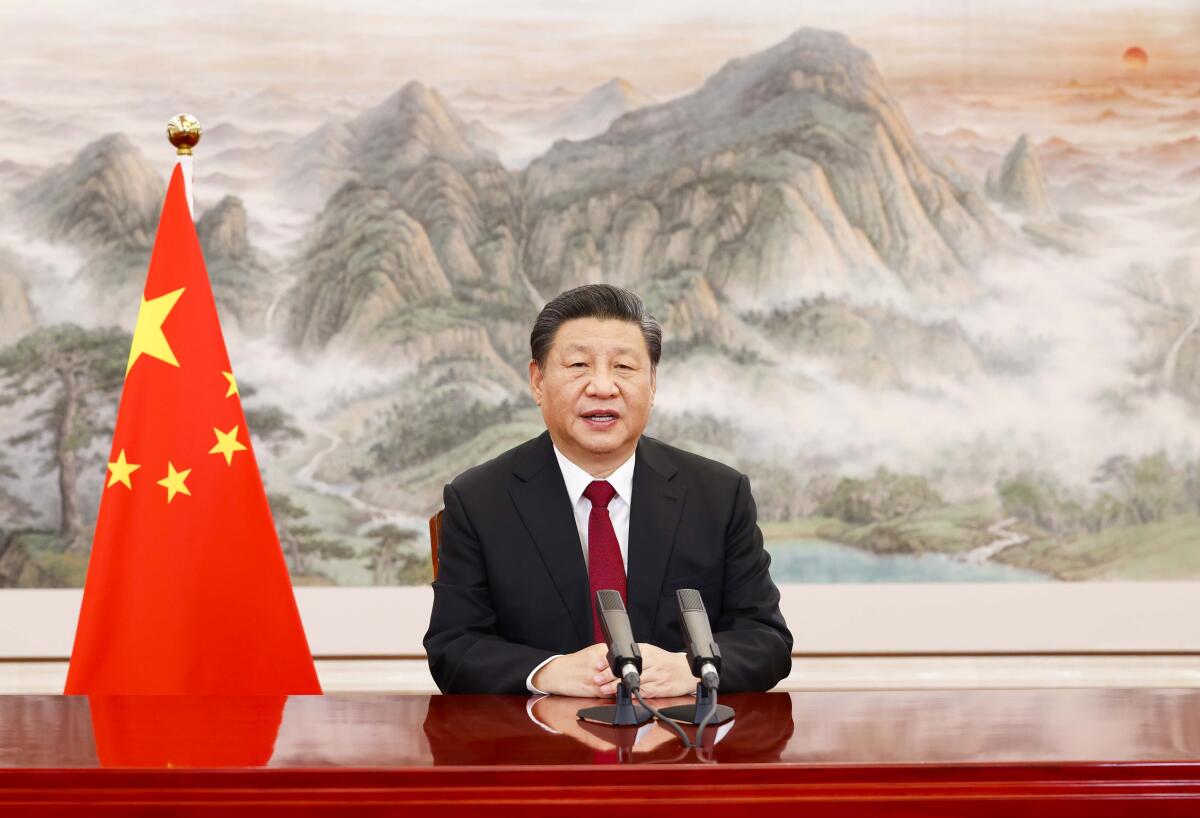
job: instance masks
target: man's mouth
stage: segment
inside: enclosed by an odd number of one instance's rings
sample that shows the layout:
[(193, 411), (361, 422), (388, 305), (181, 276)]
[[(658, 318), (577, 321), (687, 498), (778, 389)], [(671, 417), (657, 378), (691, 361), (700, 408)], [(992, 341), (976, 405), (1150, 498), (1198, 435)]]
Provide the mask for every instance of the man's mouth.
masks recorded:
[(619, 413), (613, 410), (589, 410), (581, 415), (588, 425), (595, 428), (604, 428), (613, 425), (619, 417)]

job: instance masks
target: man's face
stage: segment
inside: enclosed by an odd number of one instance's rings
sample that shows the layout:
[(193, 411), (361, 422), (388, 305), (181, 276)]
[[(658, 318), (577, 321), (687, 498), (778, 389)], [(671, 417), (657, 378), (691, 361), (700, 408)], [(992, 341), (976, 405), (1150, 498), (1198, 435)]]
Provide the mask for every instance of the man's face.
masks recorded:
[(632, 454), (649, 418), (655, 390), (655, 374), (639, 325), (629, 321), (584, 318), (567, 321), (558, 329), (543, 369), (533, 360), (530, 364), (531, 388), (553, 440), (563, 454), (594, 476), (606, 476)]

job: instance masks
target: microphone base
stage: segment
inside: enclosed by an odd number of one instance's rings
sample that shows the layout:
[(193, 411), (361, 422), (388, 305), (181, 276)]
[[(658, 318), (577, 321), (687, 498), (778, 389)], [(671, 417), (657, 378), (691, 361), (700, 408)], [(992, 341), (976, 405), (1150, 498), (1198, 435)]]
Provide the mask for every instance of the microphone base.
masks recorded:
[[(692, 705), (679, 705), (660, 709), (663, 716), (683, 724), (698, 725), (703, 719), (706, 711)], [(734, 718), (735, 714), (733, 709), (725, 705), (716, 705), (716, 715), (708, 722), (709, 726), (721, 724)]]
[(696, 704), (680, 705), (660, 709), (661, 714), (667, 718), (685, 724), (698, 725), (710, 711), (715, 707), (716, 712), (708, 722), (710, 726), (720, 724), (733, 719), (735, 714), (733, 709), (725, 705), (715, 704), (713, 698), (703, 684), (697, 684)]
[(598, 706), (580, 709), (577, 713), (577, 717), (581, 720), (592, 723), (619, 727), (632, 726), (639, 726), (652, 720), (653, 716), (646, 708), (634, 704), (629, 689), (623, 682), (619, 682), (617, 690), (615, 704)]

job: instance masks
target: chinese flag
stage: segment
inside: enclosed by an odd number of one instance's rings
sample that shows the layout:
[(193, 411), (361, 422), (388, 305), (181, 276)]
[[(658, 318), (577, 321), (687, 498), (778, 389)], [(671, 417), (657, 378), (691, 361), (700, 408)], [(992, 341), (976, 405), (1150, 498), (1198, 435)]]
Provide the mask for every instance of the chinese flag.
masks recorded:
[(265, 496), (192, 218), (187, 204), (181, 168), (176, 166), (169, 184), (134, 332), (65, 691), (69, 694), (315, 694), (321, 692)]

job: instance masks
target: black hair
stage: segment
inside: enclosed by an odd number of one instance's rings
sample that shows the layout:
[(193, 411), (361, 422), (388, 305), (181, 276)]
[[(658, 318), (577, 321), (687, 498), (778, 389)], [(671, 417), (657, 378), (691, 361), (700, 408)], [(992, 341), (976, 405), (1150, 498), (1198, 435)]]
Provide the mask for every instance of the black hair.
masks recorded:
[(646, 344), (652, 366), (656, 367), (661, 357), (662, 343), (662, 330), (657, 320), (648, 312), (642, 299), (631, 291), (605, 284), (587, 284), (561, 293), (544, 306), (535, 320), (530, 338), (532, 359), (543, 368), (558, 329), (566, 322), (574, 319), (591, 318), (627, 321), (638, 325)]

